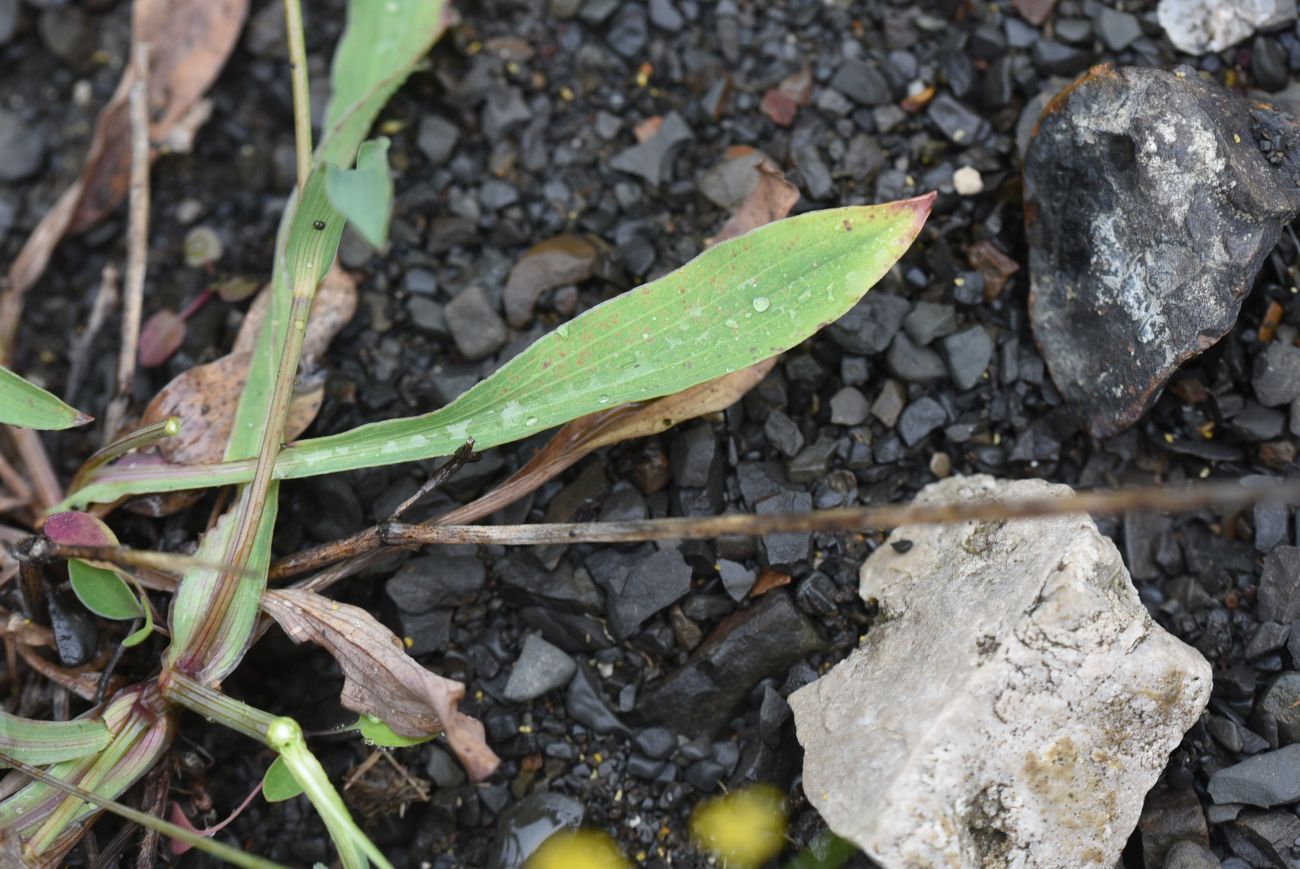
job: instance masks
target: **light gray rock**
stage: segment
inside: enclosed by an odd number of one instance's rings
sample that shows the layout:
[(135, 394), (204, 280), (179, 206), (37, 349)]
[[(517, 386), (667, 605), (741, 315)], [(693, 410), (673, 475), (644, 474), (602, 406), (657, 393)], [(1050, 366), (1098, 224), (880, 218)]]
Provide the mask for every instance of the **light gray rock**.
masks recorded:
[(1269, 30), (1294, 21), (1297, 15), (1296, 0), (1160, 0), (1157, 9), (1157, 19), (1176, 48), (1188, 54), (1200, 54), (1221, 51), (1246, 39), (1259, 30)]
[(505, 698), (513, 702), (526, 702), (567, 684), (576, 670), (576, 664), (570, 656), (538, 635), (529, 635), (525, 640), (520, 656), (513, 669), (504, 690)]
[[(1139, 601), (1117, 550), (1086, 515), (1005, 522), (903, 527), (894, 531), (890, 541), (911, 540), (906, 552), (882, 545), (862, 567), (860, 595), (879, 602), (881, 616), (861, 647), (828, 674), (790, 696), (799, 738), (805, 749), (804, 790), (831, 827), (886, 867), (1113, 867), (1169, 754), (1206, 705), (1211, 690), (1211, 667), (1198, 653), (1158, 628)], [(918, 502), (1005, 497), (1065, 496), (1070, 489), (1033, 480), (1007, 482), (978, 476), (947, 479), (923, 489)]]

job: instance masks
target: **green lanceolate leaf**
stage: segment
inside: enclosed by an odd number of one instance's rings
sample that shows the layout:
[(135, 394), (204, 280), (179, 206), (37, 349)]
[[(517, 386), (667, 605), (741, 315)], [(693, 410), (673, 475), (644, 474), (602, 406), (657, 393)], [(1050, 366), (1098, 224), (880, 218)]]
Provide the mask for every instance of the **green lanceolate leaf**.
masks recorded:
[(373, 716), (363, 714), (358, 717), (355, 727), (365, 740), (377, 746), (391, 748), (408, 747), (424, 743), (434, 738), (435, 734), (413, 738), (400, 735), (395, 732), (382, 720)]
[(446, 27), (448, 11), (443, 0), (349, 0), (347, 26), (334, 55), (331, 73), (332, 94), (316, 156), (318, 161), (348, 167), (381, 108), (429, 51)]
[(387, 161), (389, 141), (385, 136), (364, 143), (357, 154), (356, 168), (351, 170), (342, 169), (332, 164), (325, 164), (327, 194), (331, 203), (374, 248), (381, 248), (386, 244), (393, 197), (393, 185)]
[(34, 765), (54, 764), (95, 754), (107, 746), (112, 737), (108, 728), (102, 721), (87, 719), (57, 722), (40, 721), (17, 717), (0, 710), (0, 753)]
[(69, 406), (52, 394), (0, 365), (0, 423), (44, 430), (59, 430), (83, 424), (94, 419)]
[(69, 578), (74, 592), (78, 598), (89, 610), (102, 617), (115, 620), (128, 620), (140, 617), (145, 609), (125, 580), (110, 570), (94, 566), (80, 559), (71, 559), (68, 563)]
[(262, 785), (262, 792), (265, 799), (269, 802), (277, 802), (286, 800), (303, 793), (303, 788), (296, 780), (282, 757), (277, 757), (268, 770), (264, 777)]
[[(933, 201), (933, 195), (884, 205), (849, 207), (810, 213), (772, 223), (710, 249), (676, 271), (592, 309), (545, 336), (446, 407), (429, 414), (371, 424), (337, 435), (303, 441), (284, 449), (274, 467), (277, 478), (296, 478), (450, 455), (471, 436), (479, 450), (518, 440), (584, 415), (619, 404), (669, 395), (786, 351), (845, 314), (898, 259), (917, 236)], [(77, 503), (112, 500), (127, 494), (197, 488), (250, 480), (251, 462), (198, 468), (112, 469), (73, 496)]]
[[(201, 666), (188, 674), (198, 681), (218, 681), (230, 673), (238, 664), (249, 643), (258, 615), (264, 581), (242, 581), (216, 641), (205, 652)], [(192, 664), (181, 659), (192, 646), (210, 597), (215, 593), (219, 580), (219, 570), (196, 568), (185, 573), (172, 603), (171, 618), (172, 641), (165, 656), (165, 665), (170, 668)], [(270, 488), (247, 567), (257, 576), (264, 577), (270, 562), (271, 542), (278, 509), (278, 482)], [(203, 538), (194, 556), (198, 559), (218, 563), (229, 545), (235, 526), (233, 508), (224, 513)]]

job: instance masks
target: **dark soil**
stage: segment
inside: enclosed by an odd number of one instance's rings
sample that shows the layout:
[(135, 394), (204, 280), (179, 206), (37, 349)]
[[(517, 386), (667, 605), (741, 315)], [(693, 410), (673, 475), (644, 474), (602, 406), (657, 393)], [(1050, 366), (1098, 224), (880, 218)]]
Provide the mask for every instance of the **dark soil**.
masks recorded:
[[(1251, 382), (1259, 323), (1273, 300), (1296, 327), (1294, 235), (1284, 234), (1232, 333), (1193, 363), (1135, 428), (1102, 442), (1083, 435), (1046, 375), (1027, 324), (1024, 267), (998, 292), (979, 293), (973, 256), (989, 244), (1025, 264), (1016, 122), (1034, 118), (1039, 92), (1101, 60), (1165, 66), (1184, 60), (1245, 92), (1257, 81), (1280, 90), (1300, 67), (1300, 41), (1290, 29), (1202, 59), (1178, 57), (1153, 21), (1155, 2), (1126, 2), (1144, 35), (1117, 53), (1099, 38), (1100, 3), (1062, 0), (1041, 29), (1027, 25), (1008, 4), (937, 2), (554, 1), (459, 3), (460, 20), (382, 114), (379, 125), (392, 139), (397, 196), (390, 251), (380, 257), (346, 236), (341, 260), (360, 276), (361, 307), (328, 356), (327, 402), (309, 435), (437, 408), (567, 316), (690, 260), (728, 216), (699, 192), (697, 178), (739, 143), (765, 151), (805, 194), (796, 211), (941, 191), (926, 233), (875, 292), (948, 307), (959, 335), (976, 326), (996, 345), (985, 377), (950, 376), (938, 351), (906, 340), (873, 344), (853, 327), (828, 330), (788, 354), (766, 381), (727, 413), (668, 435), (606, 449), (505, 513), (510, 522), (806, 508), (905, 501), (938, 473), (1032, 476), (1084, 487), (1290, 473), (1297, 420), (1258, 412)], [(432, 786), (429, 802), (409, 799), (390, 765), (380, 762), (345, 793), (396, 866), (485, 866), (502, 811), (540, 790), (570, 796), (584, 807), (586, 824), (609, 830), (628, 856), (650, 865), (704, 865), (686, 830), (691, 809), (710, 793), (767, 780), (790, 792), (792, 848), (825, 828), (799, 790), (800, 751), (782, 698), (843, 658), (871, 623), (856, 593), (858, 567), (880, 535), (686, 543), (668, 550), (690, 575), (690, 593), (615, 641), (603, 628), (610, 577), (641, 564), (656, 548), (575, 546), (562, 550), (456, 549), (487, 568), (472, 602), (404, 615), (384, 593), (397, 562), (336, 587), (337, 597), (372, 608), (425, 646), (422, 662), (469, 685), (467, 711), (483, 720), (503, 767), (479, 787), (460, 782), (441, 747), (396, 750), (394, 760)], [(1280, 742), (1255, 705), (1276, 673), (1300, 668), (1285, 625), (1261, 628), (1254, 598), (1264, 552), (1294, 541), (1290, 508), (1100, 522), (1121, 546), (1152, 614), (1216, 665), (1215, 700), (1170, 760), (1165, 785), (1205, 795), (1208, 774)], [(246, 35), (211, 94), (216, 107), (193, 152), (156, 163), (147, 308), (181, 307), (219, 276), (268, 277), (275, 226), (293, 177), (290, 85), (276, 39), (279, 2), (257, 2)], [(0, 188), (0, 261), (6, 262), (78, 168), (96, 110), (111, 95), (127, 52), (129, 3), (97, 0), (72, 24), (29, 0), (0, 53), (0, 106), (19, 115), (46, 152), (39, 172)], [(603, 276), (543, 297), (536, 321), (480, 362), (460, 357), (442, 310), (463, 289), (482, 286), (496, 310), (508, 269), (529, 246), (564, 232), (593, 233), (611, 246)], [(27, 304), (17, 367), (62, 393), (71, 339), (84, 324), (104, 262), (124, 258), (124, 212), (61, 247)], [(282, 553), (341, 536), (380, 519), (431, 472), (432, 462), (285, 485), (276, 546)], [(348, 718), (336, 703), (341, 680), (328, 656), (271, 632), (224, 687), (233, 695), (322, 731)], [(272, 757), (242, 737), (187, 719), (172, 796), (206, 822), (221, 818), (253, 788)], [(293, 866), (329, 859), (327, 838), (305, 801), (257, 802), (221, 836)], [(177, 373), (226, 352), (244, 308), (212, 302), (193, 317), (183, 350), (135, 384), (141, 404)], [(644, 119), (677, 111), (692, 133), (657, 185), (610, 167)], [(527, 633), (538, 631), (580, 664), (575, 682), (527, 703), (502, 695)], [(701, 710), (667, 682), (705, 638), (736, 671), (734, 708)], [(427, 514), (480, 493), (526, 460), (541, 438), (489, 453), (423, 510)], [(175, 549), (202, 529), (211, 500), (173, 520), (114, 519), (133, 545)], [(308, 3), (308, 40), (320, 107), (328, 58), (344, 22), (341, 1)], [(71, 401), (101, 416), (111, 388), (117, 326), (110, 322)], [(763, 94), (806, 64), (814, 74), (813, 100), (783, 129), (760, 111)], [(357, 740), (323, 736), (312, 744), (339, 783), (372, 752)], [(182, 239), (193, 224), (217, 230), (225, 251), (213, 270), (185, 268)], [(434, 166), (418, 141), (422, 121), (436, 114), (458, 132), (447, 158)], [(48, 437), (58, 467), (69, 474), (95, 444), (92, 432)], [(769, 566), (789, 583), (737, 605), (727, 589)], [(1227, 856), (1240, 841), (1233, 816), (1220, 811), (1209, 828), (1214, 851)], [(731, 650), (737, 610), (760, 626), (757, 649)], [(982, 173), (983, 193), (958, 197), (950, 179), (964, 165)], [(652, 758), (653, 723), (679, 732), (664, 761)], [(899, 108), (915, 81), (938, 89), (922, 111)], [(147, 678), (154, 645), (126, 657), (125, 672)], [(789, 660), (787, 639), (802, 630), (820, 650)], [(1135, 832), (1125, 865), (1143, 866), (1143, 834)], [(872, 57), (884, 73), (866, 77), (852, 56)], [(847, 386), (878, 411), (843, 425), (860, 403)], [(73, 36), (85, 43), (76, 55), (53, 52)]]

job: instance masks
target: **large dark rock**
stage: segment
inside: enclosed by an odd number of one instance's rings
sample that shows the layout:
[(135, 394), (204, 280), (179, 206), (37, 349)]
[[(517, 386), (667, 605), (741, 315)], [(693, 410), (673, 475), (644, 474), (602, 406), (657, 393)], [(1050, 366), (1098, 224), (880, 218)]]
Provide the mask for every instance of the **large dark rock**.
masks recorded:
[(712, 733), (724, 725), (736, 706), (761, 679), (768, 677), (782, 677), (789, 668), (806, 656), (825, 647), (825, 642), (814, 624), (793, 604), (786, 592), (774, 591), (766, 594), (755, 604), (724, 621), (695, 653), (690, 661), (641, 698), (636, 712), (643, 721), (665, 725), (680, 733), (691, 735)]
[(1048, 104), (1025, 156), (1025, 192), (1031, 275), (1030, 311), (1035, 335), (1056, 385), (1096, 437), (1127, 429), (1155, 401), (1168, 378), (1183, 361), (1205, 350), (1230, 329), (1262, 263), (1278, 238), (1282, 226), (1300, 210), (1300, 128), (1294, 119), (1260, 104), (1250, 104), (1185, 67), (1175, 71), (1098, 66)]

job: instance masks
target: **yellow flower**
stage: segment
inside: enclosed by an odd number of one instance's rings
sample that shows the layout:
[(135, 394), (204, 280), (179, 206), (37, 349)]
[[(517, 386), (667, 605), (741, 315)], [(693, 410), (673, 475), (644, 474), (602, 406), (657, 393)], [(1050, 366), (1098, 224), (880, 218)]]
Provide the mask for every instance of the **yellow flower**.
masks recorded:
[(710, 852), (729, 867), (744, 869), (757, 866), (781, 852), (785, 848), (786, 816), (783, 793), (771, 785), (755, 785), (706, 802), (693, 813), (691, 821), (692, 836), (697, 846)]
[(526, 862), (526, 869), (627, 869), (630, 865), (622, 855), (613, 839), (602, 831), (594, 830), (559, 831), (548, 838)]

